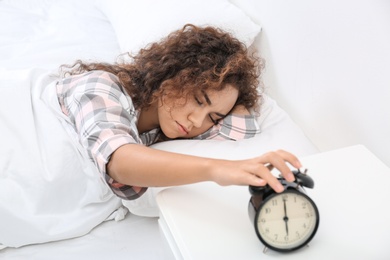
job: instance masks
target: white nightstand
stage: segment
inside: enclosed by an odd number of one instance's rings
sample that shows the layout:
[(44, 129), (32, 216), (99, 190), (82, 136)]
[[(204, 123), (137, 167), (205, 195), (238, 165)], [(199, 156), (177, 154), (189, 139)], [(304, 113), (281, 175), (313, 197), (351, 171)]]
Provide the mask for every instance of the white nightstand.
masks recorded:
[(314, 190), (307, 189), (307, 193), (316, 203), (320, 212), (320, 224), (319, 229), (309, 246), (292, 253), (283, 254), (268, 250), (265, 255), (262, 251), (264, 247), (258, 239), (248, 217), (247, 208), (250, 195), (247, 187), (221, 187), (212, 183), (203, 183), (172, 188), (164, 190), (158, 194), (157, 200), (160, 210), (159, 224), (176, 258), (201, 260), (210, 259), (269, 259), (278, 257), (286, 259), (371, 259), (390, 259), (390, 169), (379, 160), (368, 150), (363, 145), (354, 146), (301, 158), (304, 167), (308, 168), (308, 173), (315, 181)]

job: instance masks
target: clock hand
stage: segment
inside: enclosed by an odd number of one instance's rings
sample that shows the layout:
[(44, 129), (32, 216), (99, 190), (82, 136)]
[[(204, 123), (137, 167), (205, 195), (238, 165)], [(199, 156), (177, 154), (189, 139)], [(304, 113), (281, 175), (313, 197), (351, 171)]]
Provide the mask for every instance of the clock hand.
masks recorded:
[(286, 203), (286, 199), (283, 199), (284, 205), (284, 217), (283, 219), (285, 223), (286, 233), (288, 237), (288, 219), (287, 212)]

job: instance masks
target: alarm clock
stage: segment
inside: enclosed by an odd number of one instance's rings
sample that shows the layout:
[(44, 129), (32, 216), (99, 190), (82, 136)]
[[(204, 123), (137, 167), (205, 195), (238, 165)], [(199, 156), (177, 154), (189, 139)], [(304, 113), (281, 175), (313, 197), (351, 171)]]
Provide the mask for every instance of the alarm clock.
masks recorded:
[(305, 192), (304, 187), (309, 188), (314, 188), (314, 182), (311, 177), (307, 175), (307, 169), (303, 172), (300, 170), (294, 170), (295, 182), (288, 182), (281, 176), (277, 179), (284, 187), (284, 191), (278, 194), (268, 185), (256, 187), (254, 186), (248, 186), (251, 196), (248, 207), (248, 211), (250, 219), (254, 225), (255, 231), (259, 240), (265, 245), (264, 252), (269, 248), (276, 251), (283, 252), (290, 252), (301, 248), (308, 244), (315, 235), (319, 225), (320, 218), (318, 209), (315, 203)]

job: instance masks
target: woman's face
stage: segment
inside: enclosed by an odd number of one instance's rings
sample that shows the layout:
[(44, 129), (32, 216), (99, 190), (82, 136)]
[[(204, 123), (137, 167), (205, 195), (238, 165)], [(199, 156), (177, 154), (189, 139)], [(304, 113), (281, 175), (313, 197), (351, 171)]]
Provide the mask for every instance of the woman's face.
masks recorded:
[(203, 133), (213, 126), (216, 122), (226, 116), (232, 109), (238, 97), (238, 90), (231, 85), (228, 84), (222, 91), (214, 91), (210, 90), (192, 97), (177, 99), (170, 98), (169, 94), (165, 96), (159, 101), (158, 110), (158, 117), (160, 128), (167, 137), (172, 139), (179, 138), (191, 138)]

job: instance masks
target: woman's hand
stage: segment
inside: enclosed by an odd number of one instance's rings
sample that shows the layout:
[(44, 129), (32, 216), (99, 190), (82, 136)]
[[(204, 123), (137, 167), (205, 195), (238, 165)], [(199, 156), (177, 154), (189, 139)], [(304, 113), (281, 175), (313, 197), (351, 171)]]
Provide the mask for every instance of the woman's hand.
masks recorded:
[(274, 152), (269, 152), (258, 157), (251, 159), (232, 161), (219, 161), (213, 166), (212, 180), (222, 186), (229, 185), (242, 185), (263, 186), (268, 184), (277, 192), (281, 192), (285, 189), (271, 172), (273, 167), (279, 170), (283, 177), (288, 181), (294, 181), (295, 177), (286, 163), (292, 164), (291, 165), (296, 168), (302, 168), (301, 164), (297, 158), (292, 154), (283, 150), (279, 150)]

